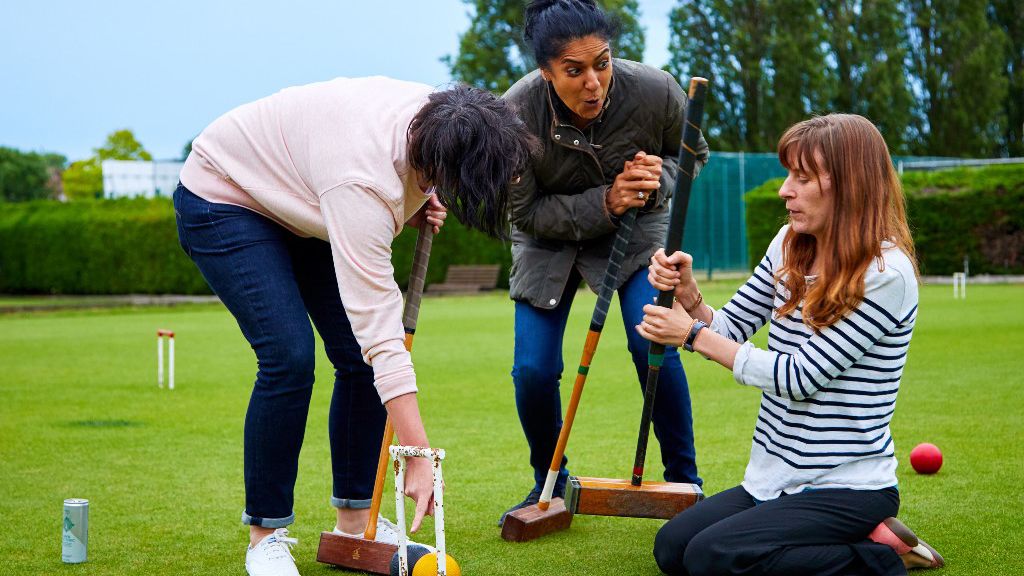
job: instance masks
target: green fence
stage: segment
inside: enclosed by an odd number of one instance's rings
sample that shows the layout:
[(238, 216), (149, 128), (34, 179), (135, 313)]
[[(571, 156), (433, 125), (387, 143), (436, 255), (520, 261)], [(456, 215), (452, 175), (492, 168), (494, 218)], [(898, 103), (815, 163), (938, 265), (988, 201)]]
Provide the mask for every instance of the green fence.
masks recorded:
[[(749, 271), (749, 260), (745, 208), (743, 194), (770, 179), (787, 175), (775, 153), (733, 153), (712, 151), (711, 158), (693, 184), (683, 243), (685, 251), (693, 255), (695, 268), (704, 271)], [(900, 156), (892, 158), (895, 163), (912, 161), (937, 160), (941, 158)]]
[(748, 255), (743, 194), (765, 181), (785, 174), (774, 153), (740, 153), (712, 152), (711, 157), (694, 182), (688, 210), (683, 249), (694, 257), (694, 268), (708, 271), (732, 271), (747, 270)]

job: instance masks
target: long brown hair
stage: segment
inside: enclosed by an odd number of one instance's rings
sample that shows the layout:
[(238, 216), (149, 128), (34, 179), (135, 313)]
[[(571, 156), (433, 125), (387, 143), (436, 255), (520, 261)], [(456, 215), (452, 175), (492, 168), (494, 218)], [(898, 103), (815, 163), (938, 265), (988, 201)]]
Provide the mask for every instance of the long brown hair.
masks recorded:
[[(778, 143), (778, 157), (784, 168), (802, 171), (821, 181), (821, 174), (829, 175), (832, 185), (832, 209), (820, 238), (789, 229), (783, 241), (783, 263), (776, 277), (789, 290), (789, 297), (776, 313), (780, 317), (794, 311), (803, 300), (802, 321), (816, 330), (831, 326), (860, 304), (864, 296), (866, 272), (873, 259), (878, 259), (879, 271), (884, 265), (881, 256), (883, 242), (890, 242), (907, 254), (916, 267), (915, 250), (907, 221), (903, 189), (882, 136), (874, 125), (863, 116), (848, 114), (831, 114), (809, 119), (789, 127)], [(820, 251), (817, 276), (811, 284), (805, 280)]]

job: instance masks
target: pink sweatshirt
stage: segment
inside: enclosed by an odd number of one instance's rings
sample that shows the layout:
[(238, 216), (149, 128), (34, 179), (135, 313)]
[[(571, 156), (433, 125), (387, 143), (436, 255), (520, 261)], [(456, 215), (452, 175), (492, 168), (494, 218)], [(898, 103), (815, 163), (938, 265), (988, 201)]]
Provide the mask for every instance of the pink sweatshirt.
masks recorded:
[(230, 111), (213, 122), (196, 138), (181, 174), (181, 182), (195, 194), (211, 202), (242, 206), (270, 218), (301, 237), (314, 237), (330, 241), (341, 298), (365, 361), (373, 367), (376, 388), (383, 402), (417, 390), (410, 354), (404, 349), (403, 300), (393, 274), (390, 245), (407, 220), (423, 205), (427, 197), (420, 189), (407, 160), (407, 129), (415, 113), (425, 104), (432, 87), (380, 77), (365, 78), (344, 78), (287, 89)]

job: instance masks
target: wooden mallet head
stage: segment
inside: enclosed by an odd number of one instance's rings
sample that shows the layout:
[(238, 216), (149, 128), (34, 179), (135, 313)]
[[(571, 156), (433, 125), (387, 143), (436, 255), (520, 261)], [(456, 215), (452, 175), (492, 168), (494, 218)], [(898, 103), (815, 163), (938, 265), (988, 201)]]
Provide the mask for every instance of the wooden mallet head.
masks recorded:
[(375, 574), (390, 575), (390, 561), (399, 548), (397, 545), (368, 540), (362, 537), (341, 535), (327, 531), (322, 532), (317, 554), (317, 561), (354, 570), (359, 570)]
[(624, 517), (669, 519), (703, 499), (704, 495), (700, 487), (694, 484), (663, 482), (645, 482), (638, 486), (634, 486), (629, 479), (607, 479), (570, 476), (567, 487), (565, 505), (569, 513), (576, 514)]
[(527, 506), (506, 514), (502, 527), (501, 537), (506, 541), (521, 542), (529, 541), (557, 531), (568, 529), (572, 521), (572, 514), (566, 510), (565, 503), (562, 498), (553, 498), (546, 510), (542, 510), (538, 505)]

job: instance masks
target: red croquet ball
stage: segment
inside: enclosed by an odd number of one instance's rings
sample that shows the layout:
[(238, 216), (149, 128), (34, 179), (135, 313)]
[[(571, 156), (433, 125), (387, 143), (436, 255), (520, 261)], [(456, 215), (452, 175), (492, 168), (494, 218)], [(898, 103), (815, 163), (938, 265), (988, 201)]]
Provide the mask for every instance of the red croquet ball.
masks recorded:
[(921, 443), (914, 448), (910, 454), (910, 462), (915, 471), (921, 474), (934, 474), (941, 468), (943, 461), (942, 454), (938, 447), (930, 443)]

